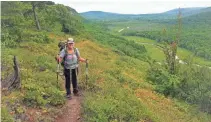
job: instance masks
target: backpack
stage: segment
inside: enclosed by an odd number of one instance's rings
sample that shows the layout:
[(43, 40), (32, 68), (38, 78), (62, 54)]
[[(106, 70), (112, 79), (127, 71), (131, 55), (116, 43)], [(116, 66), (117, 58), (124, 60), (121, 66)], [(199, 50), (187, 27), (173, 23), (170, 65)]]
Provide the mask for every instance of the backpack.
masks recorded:
[(61, 51), (66, 48), (66, 42), (62, 41), (58, 43), (58, 47), (60, 48), (59, 51)]

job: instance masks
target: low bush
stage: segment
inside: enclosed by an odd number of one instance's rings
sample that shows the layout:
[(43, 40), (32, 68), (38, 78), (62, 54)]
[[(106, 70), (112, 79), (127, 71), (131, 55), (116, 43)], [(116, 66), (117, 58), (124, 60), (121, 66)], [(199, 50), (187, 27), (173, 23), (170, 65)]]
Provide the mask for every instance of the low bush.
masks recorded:
[(102, 122), (113, 121), (121, 121), (134, 122), (144, 120), (148, 118), (154, 119), (154, 117), (144, 105), (137, 99), (135, 95), (132, 94), (130, 90), (124, 89), (119, 83), (115, 83), (115, 81), (107, 81), (101, 91), (94, 93), (87, 93), (86, 98), (83, 104), (84, 112), (86, 116), (85, 117), (85, 121), (98, 121)]
[(153, 66), (148, 72), (148, 78), (151, 83), (155, 85), (155, 90), (159, 92), (164, 94), (166, 96), (176, 97), (176, 98), (184, 100), (189, 103), (198, 105), (199, 109), (205, 112), (211, 113), (211, 103), (210, 99), (211, 93), (209, 89), (211, 88), (211, 76), (210, 78), (211, 71), (209, 68), (196, 66), (194, 65), (184, 65), (180, 68), (178, 73), (174, 75), (170, 74), (166, 69), (161, 67), (162, 66), (157, 66), (153, 65)]

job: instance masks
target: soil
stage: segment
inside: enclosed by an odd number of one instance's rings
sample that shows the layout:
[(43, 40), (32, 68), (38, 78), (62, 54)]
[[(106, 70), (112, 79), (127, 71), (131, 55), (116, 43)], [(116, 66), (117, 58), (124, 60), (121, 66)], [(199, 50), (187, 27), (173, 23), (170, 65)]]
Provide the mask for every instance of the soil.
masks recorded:
[(81, 106), (82, 96), (73, 96), (72, 94), (72, 99), (68, 100), (70, 99), (67, 99), (67, 103), (66, 104), (62, 109), (64, 109), (61, 111), (63, 111), (61, 115), (57, 117), (59, 118), (56, 119), (56, 122), (80, 122), (82, 120), (81, 115)]

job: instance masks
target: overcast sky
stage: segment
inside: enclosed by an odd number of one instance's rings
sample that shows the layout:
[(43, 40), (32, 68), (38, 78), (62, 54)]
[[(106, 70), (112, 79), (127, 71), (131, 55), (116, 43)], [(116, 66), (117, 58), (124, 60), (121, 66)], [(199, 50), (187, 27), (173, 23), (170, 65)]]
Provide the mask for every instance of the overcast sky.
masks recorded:
[(211, 5), (211, 1), (205, 1), (197, 0), (193, 1), (189, 0), (176, 0), (178, 1), (172, 0), (165, 1), (161, 0), (116, 0), (52, 0), (56, 3), (64, 4), (73, 8), (76, 9), (77, 12), (96, 11), (101, 11), (118, 13), (131, 14), (139, 14), (154, 13), (158, 13), (181, 7), (181, 8), (188, 7), (210, 7)]

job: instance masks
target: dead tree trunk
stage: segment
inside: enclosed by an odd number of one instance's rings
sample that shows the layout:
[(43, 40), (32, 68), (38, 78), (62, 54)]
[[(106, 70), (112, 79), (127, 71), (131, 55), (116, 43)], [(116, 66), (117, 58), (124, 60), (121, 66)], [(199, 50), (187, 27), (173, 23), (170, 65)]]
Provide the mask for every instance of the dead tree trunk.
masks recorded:
[(4, 79), (1, 81), (1, 83), (3, 90), (8, 90), (17, 89), (21, 88), (21, 83), (20, 72), (19, 67), (18, 65), (16, 56), (15, 55), (13, 59), (14, 67), (13, 65), (14, 71), (14, 72), (9, 75)]

